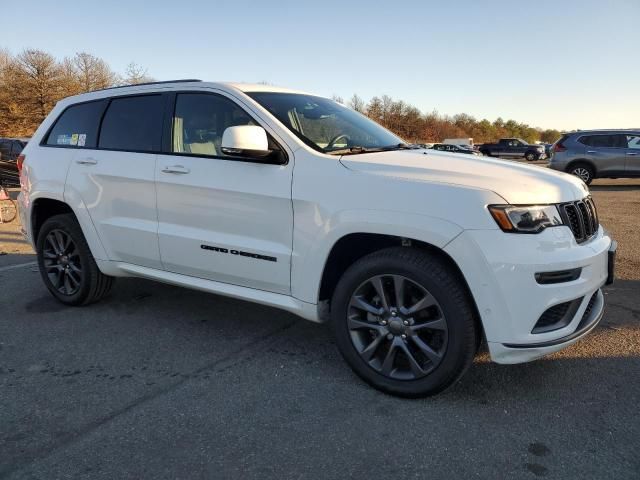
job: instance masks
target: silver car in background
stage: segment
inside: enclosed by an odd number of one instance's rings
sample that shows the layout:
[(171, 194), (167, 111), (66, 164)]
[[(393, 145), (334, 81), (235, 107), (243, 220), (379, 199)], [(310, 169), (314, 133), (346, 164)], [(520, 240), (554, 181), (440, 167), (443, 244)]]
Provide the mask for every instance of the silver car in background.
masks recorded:
[(625, 178), (640, 177), (640, 128), (631, 130), (586, 130), (567, 133), (553, 145), (550, 163), (551, 168), (578, 176), (588, 185), (594, 178)]

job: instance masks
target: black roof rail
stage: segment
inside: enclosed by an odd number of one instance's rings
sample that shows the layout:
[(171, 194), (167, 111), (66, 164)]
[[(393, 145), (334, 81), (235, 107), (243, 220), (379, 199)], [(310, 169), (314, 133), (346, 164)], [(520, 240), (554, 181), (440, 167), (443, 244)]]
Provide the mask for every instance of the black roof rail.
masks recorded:
[(135, 84), (120, 85), (106, 88), (102, 89), (92, 90), (91, 92), (103, 91), (121, 88), (134, 87), (140, 86), (153, 85), (173, 83), (198, 82), (202, 82), (202, 79), (176, 79), (178, 80), (155, 81), (151, 82), (147, 82)]

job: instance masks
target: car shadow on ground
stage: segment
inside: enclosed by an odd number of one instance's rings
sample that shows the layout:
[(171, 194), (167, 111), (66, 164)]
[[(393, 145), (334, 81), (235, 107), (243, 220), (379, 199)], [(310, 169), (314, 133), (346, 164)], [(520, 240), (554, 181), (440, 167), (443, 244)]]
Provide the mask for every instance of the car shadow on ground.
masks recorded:
[[(338, 353), (329, 327), (305, 321), (294, 315), (276, 309), (229, 298), (140, 279), (119, 279), (114, 290), (103, 302), (84, 308), (95, 310), (98, 317), (113, 319), (115, 329), (126, 317), (127, 330), (144, 332), (149, 335), (155, 330), (162, 333), (165, 341), (164, 348), (170, 348), (173, 337), (193, 345), (197, 349), (208, 344), (213, 346), (222, 339), (238, 337), (254, 331), (257, 325), (273, 327), (286, 326), (273, 337), (274, 346), (265, 352), (261, 347), (247, 354), (254, 362), (281, 363), (286, 366), (288, 360), (294, 361), (293, 368), (301, 368), (297, 360), (303, 358), (315, 364), (317, 376), (328, 381), (351, 378), (355, 385), (364, 385), (350, 371)], [(479, 352), (471, 368), (458, 384), (446, 392), (447, 401), (457, 400), (498, 399), (513, 401), (522, 398), (550, 394), (563, 396), (590, 384), (595, 376), (640, 373), (640, 342), (634, 343), (640, 334), (640, 303), (636, 294), (640, 292), (640, 280), (623, 280), (605, 289), (607, 308), (599, 326), (581, 341), (563, 351), (534, 362), (515, 365), (499, 365), (491, 362), (485, 348)], [(77, 310), (60, 304), (43, 291), (43, 296), (25, 306), (28, 312), (53, 314)]]

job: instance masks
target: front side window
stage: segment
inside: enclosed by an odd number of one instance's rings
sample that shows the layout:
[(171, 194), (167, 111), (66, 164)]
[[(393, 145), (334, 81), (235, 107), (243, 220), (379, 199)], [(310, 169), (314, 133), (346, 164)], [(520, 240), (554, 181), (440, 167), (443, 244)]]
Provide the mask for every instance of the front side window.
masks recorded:
[(105, 113), (100, 133), (98, 148), (139, 152), (158, 152), (161, 148), (162, 123), (163, 119), (164, 102), (162, 95), (148, 95), (144, 96), (123, 97), (116, 98), (111, 101)]
[(258, 124), (241, 108), (234, 102), (222, 96), (211, 94), (185, 93), (177, 95), (173, 125), (172, 151), (176, 153), (204, 156), (227, 157), (221, 150), (222, 137), (225, 129), (233, 126), (250, 125)]
[(266, 109), (294, 134), (312, 148), (325, 153), (346, 153), (345, 150), (364, 152), (368, 149), (373, 150), (404, 145), (403, 140), (368, 118), (331, 100), (320, 97), (302, 94), (271, 92), (252, 92), (247, 94)]
[(640, 134), (635, 134), (633, 135), (628, 135), (626, 136), (627, 144), (627, 148), (640, 150)]
[(81, 148), (95, 148), (97, 139), (100, 118), (104, 108), (104, 100), (96, 101), (73, 105), (69, 107), (62, 113), (49, 133), (45, 145)]

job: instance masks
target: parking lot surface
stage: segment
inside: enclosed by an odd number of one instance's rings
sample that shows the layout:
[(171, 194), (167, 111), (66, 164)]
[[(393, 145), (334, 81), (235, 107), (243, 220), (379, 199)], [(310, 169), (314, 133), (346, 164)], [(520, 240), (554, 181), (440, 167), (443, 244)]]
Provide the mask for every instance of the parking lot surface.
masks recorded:
[(0, 225), (0, 271), (0, 478), (349, 478), (640, 478), (640, 251), (639, 240), (640, 180), (597, 180), (592, 187), (602, 222), (619, 242), (618, 281), (606, 289), (607, 311), (599, 327), (582, 341), (560, 353), (530, 364), (506, 366), (489, 363), (486, 354), (480, 353), (468, 373), (457, 385), (437, 397), (406, 401), (379, 393), (358, 380), (340, 358), (327, 328), (274, 309), (138, 279), (119, 279), (107, 300), (85, 308), (64, 308), (47, 293), (32, 262), (36, 259), (17, 234), (18, 224)]

